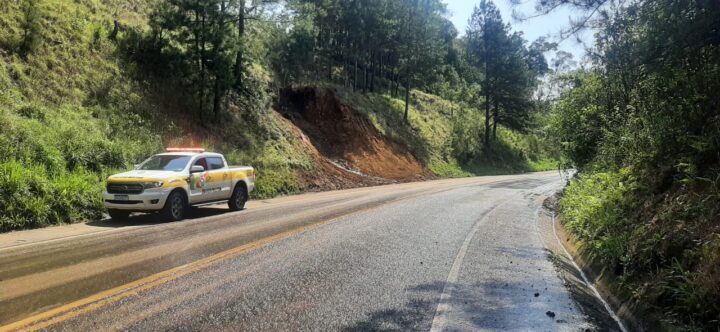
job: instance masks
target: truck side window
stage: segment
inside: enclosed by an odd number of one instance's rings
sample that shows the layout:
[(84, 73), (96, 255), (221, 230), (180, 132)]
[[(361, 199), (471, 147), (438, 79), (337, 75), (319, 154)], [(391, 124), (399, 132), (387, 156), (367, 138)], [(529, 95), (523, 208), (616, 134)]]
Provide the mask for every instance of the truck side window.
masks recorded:
[(210, 169), (212, 170), (221, 169), (225, 166), (223, 161), (222, 158), (216, 157), (211, 157), (207, 158), (210, 165)]
[(194, 166), (203, 166), (205, 170), (209, 170), (208, 164), (207, 163), (206, 158), (201, 158), (195, 161)]

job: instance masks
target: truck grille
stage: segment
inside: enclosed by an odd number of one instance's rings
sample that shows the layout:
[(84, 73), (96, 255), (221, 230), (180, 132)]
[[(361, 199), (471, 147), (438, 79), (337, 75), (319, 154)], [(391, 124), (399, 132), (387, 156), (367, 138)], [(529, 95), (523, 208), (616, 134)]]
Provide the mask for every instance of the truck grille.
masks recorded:
[(140, 184), (130, 184), (116, 183), (112, 183), (107, 185), (107, 192), (111, 194), (141, 194), (143, 191), (143, 186)]

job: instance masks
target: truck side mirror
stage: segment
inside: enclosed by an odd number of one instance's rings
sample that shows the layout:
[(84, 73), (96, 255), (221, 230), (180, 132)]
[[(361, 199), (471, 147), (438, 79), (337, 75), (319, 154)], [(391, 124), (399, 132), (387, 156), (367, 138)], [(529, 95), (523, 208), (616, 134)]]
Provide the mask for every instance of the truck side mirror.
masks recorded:
[(205, 170), (203, 166), (197, 165), (191, 166), (190, 173), (197, 173), (204, 172)]

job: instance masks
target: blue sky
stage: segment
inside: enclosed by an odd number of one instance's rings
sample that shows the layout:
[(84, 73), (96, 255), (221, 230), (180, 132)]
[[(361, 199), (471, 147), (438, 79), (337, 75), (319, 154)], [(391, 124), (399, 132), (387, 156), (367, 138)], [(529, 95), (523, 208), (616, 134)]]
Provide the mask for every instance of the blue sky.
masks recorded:
[[(558, 32), (564, 27), (568, 25), (569, 17), (576, 17), (570, 9), (562, 8), (548, 15), (535, 18), (522, 22), (517, 22), (513, 20), (512, 15), (513, 7), (508, 0), (494, 0), (495, 5), (497, 6), (501, 13), (503, 20), (510, 23), (514, 31), (523, 31), (525, 38), (531, 42), (537, 38), (543, 36), (557, 37)], [(452, 21), (461, 35), (464, 34), (466, 28), (474, 7), (481, 1), (479, 0), (445, 0)], [(569, 38), (559, 46), (559, 49), (572, 53), (577, 61), (581, 60), (585, 53), (583, 45), (575, 41), (574, 38)], [(525, 0), (522, 5), (516, 6), (515, 10), (527, 14), (533, 13), (533, 7), (536, 0)], [(581, 38), (588, 46), (592, 46), (593, 42), (593, 34), (589, 31), (581, 33)], [(549, 53), (548, 58), (553, 57)]]

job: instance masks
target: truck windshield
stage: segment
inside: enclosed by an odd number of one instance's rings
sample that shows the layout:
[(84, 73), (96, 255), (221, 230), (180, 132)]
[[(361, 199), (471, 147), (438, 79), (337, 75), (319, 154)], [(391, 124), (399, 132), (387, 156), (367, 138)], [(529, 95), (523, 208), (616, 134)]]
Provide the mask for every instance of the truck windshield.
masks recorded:
[(144, 162), (140, 165), (139, 170), (146, 170), (169, 171), (173, 171), (178, 172), (183, 170), (190, 160), (192, 156), (174, 155), (157, 155), (150, 158)]

